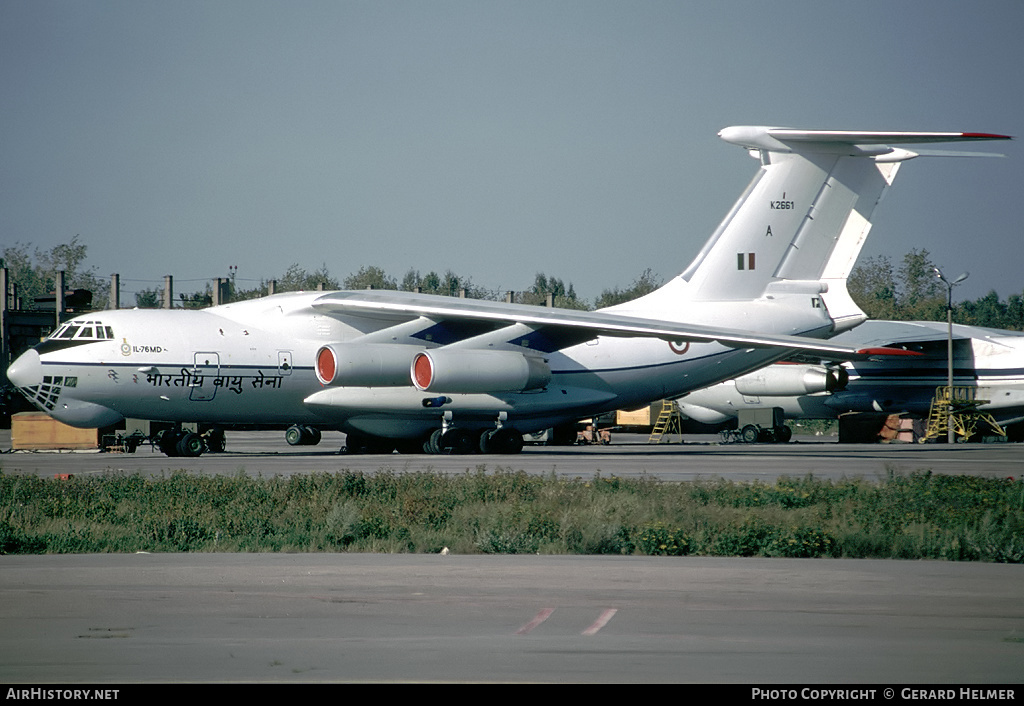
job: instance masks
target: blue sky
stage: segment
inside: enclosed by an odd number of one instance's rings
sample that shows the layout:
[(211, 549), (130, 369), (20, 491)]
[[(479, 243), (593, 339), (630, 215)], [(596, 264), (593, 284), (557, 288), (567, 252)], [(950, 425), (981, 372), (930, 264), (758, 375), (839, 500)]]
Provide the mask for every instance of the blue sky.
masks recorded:
[[(312, 270), (324, 264), (339, 279), (369, 264), (400, 278), (408, 269), (453, 271), (495, 290), (528, 288), (538, 271), (573, 283), (579, 295), (592, 300), (606, 287), (626, 287), (648, 267), (665, 279), (683, 270), (754, 174), (757, 162), (715, 135), (728, 124), (766, 124), (803, 128), (995, 132), (1023, 136), (1024, 3), (1017, 1), (839, 2), (369, 1), (169, 0), (0, 0), (0, 244), (25, 243), (45, 249), (79, 235), (98, 274), (121, 273), (125, 298), (173, 273), (177, 291), (193, 291), (234, 265), (243, 286), (282, 274), (292, 262)], [(1024, 291), (1021, 250), (1024, 209), (1024, 158), (1019, 141), (972, 148), (1006, 153), (1007, 159), (917, 159), (906, 164), (879, 210), (862, 258), (926, 249), (947, 274), (972, 271), (955, 298), (976, 298), (995, 288), (1001, 297)]]

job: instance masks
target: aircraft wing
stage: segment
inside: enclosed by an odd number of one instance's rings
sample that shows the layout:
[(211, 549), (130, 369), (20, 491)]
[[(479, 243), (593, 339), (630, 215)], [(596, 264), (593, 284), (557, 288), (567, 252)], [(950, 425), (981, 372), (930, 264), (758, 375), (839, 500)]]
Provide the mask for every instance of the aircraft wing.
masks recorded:
[(718, 343), (735, 348), (783, 348), (809, 352), (839, 360), (860, 360), (882, 355), (918, 355), (913, 352), (897, 349), (846, 346), (799, 336), (777, 335), (627, 316), (597, 311), (591, 312), (420, 294), (390, 290), (335, 291), (316, 299), (312, 305), (314, 309), (344, 316), (392, 318), (398, 321), (422, 318), (436, 322), (446, 321), (488, 323), (497, 327), (521, 325), (544, 331), (548, 339), (565, 341), (557, 349), (599, 336), (658, 338), (670, 342)]
[[(872, 320), (864, 323), (857, 328), (837, 336), (834, 340), (847, 345), (912, 347), (915, 345), (938, 342), (945, 343), (950, 335), (947, 322), (929, 321), (898, 321)], [(952, 330), (953, 340), (984, 339), (991, 340), (993, 336), (1022, 335), (1017, 332), (1010, 332), (958, 324), (954, 324)]]
[[(949, 333), (947, 323), (928, 321), (902, 321), (870, 320), (849, 331), (843, 333), (829, 340), (836, 344), (860, 348), (901, 349), (919, 353), (945, 356)], [(1024, 338), (1024, 334), (954, 324), (952, 334), (954, 342), (975, 339), (984, 339), (995, 345), (1006, 346), (1001, 340), (1008, 334)], [(819, 364), (823, 362), (839, 362), (845, 359), (836, 359), (817, 355), (813, 352), (799, 351), (787, 357), (785, 361), (806, 364)]]

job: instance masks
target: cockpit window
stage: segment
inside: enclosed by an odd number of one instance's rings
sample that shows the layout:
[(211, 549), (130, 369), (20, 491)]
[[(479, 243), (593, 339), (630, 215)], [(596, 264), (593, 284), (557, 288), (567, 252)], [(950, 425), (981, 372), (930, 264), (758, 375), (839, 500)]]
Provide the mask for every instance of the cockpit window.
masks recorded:
[(65, 323), (49, 336), (50, 339), (56, 339), (67, 340), (71, 339), (80, 340), (101, 340), (114, 339), (113, 329), (97, 321), (74, 321)]

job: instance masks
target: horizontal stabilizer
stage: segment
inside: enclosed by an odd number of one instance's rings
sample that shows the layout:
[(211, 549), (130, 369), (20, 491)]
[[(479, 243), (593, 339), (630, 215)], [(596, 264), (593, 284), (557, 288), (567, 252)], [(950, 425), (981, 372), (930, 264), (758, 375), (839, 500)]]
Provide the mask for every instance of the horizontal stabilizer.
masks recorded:
[(800, 149), (788, 143), (809, 143), (858, 146), (867, 145), (915, 144), (951, 142), (969, 142), (1012, 139), (1011, 136), (991, 133), (961, 132), (853, 131), (819, 130), (806, 130), (760, 126), (733, 126), (719, 131), (721, 139), (747, 148), (783, 152)]

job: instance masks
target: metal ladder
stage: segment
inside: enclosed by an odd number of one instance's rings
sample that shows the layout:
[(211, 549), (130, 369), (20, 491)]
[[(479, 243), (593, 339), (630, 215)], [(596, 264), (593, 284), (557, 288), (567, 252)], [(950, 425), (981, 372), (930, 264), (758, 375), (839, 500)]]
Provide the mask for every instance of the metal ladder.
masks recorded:
[(936, 393), (931, 403), (925, 435), (919, 440), (922, 444), (927, 440), (937, 438), (947, 433), (951, 418), (954, 432), (964, 441), (974, 435), (979, 422), (986, 422), (996, 435), (1006, 436), (1006, 432), (989, 413), (978, 411), (978, 407), (990, 401), (976, 398), (977, 388), (968, 386), (941, 386), (936, 388)]
[(662, 443), (666, 434), (680, 434), (680, 443), (682, 443), (682, 437), (680, 416), (675, 402), (670, 400), (662, 400), (662, 409), (653, 427), (647, 443)]

